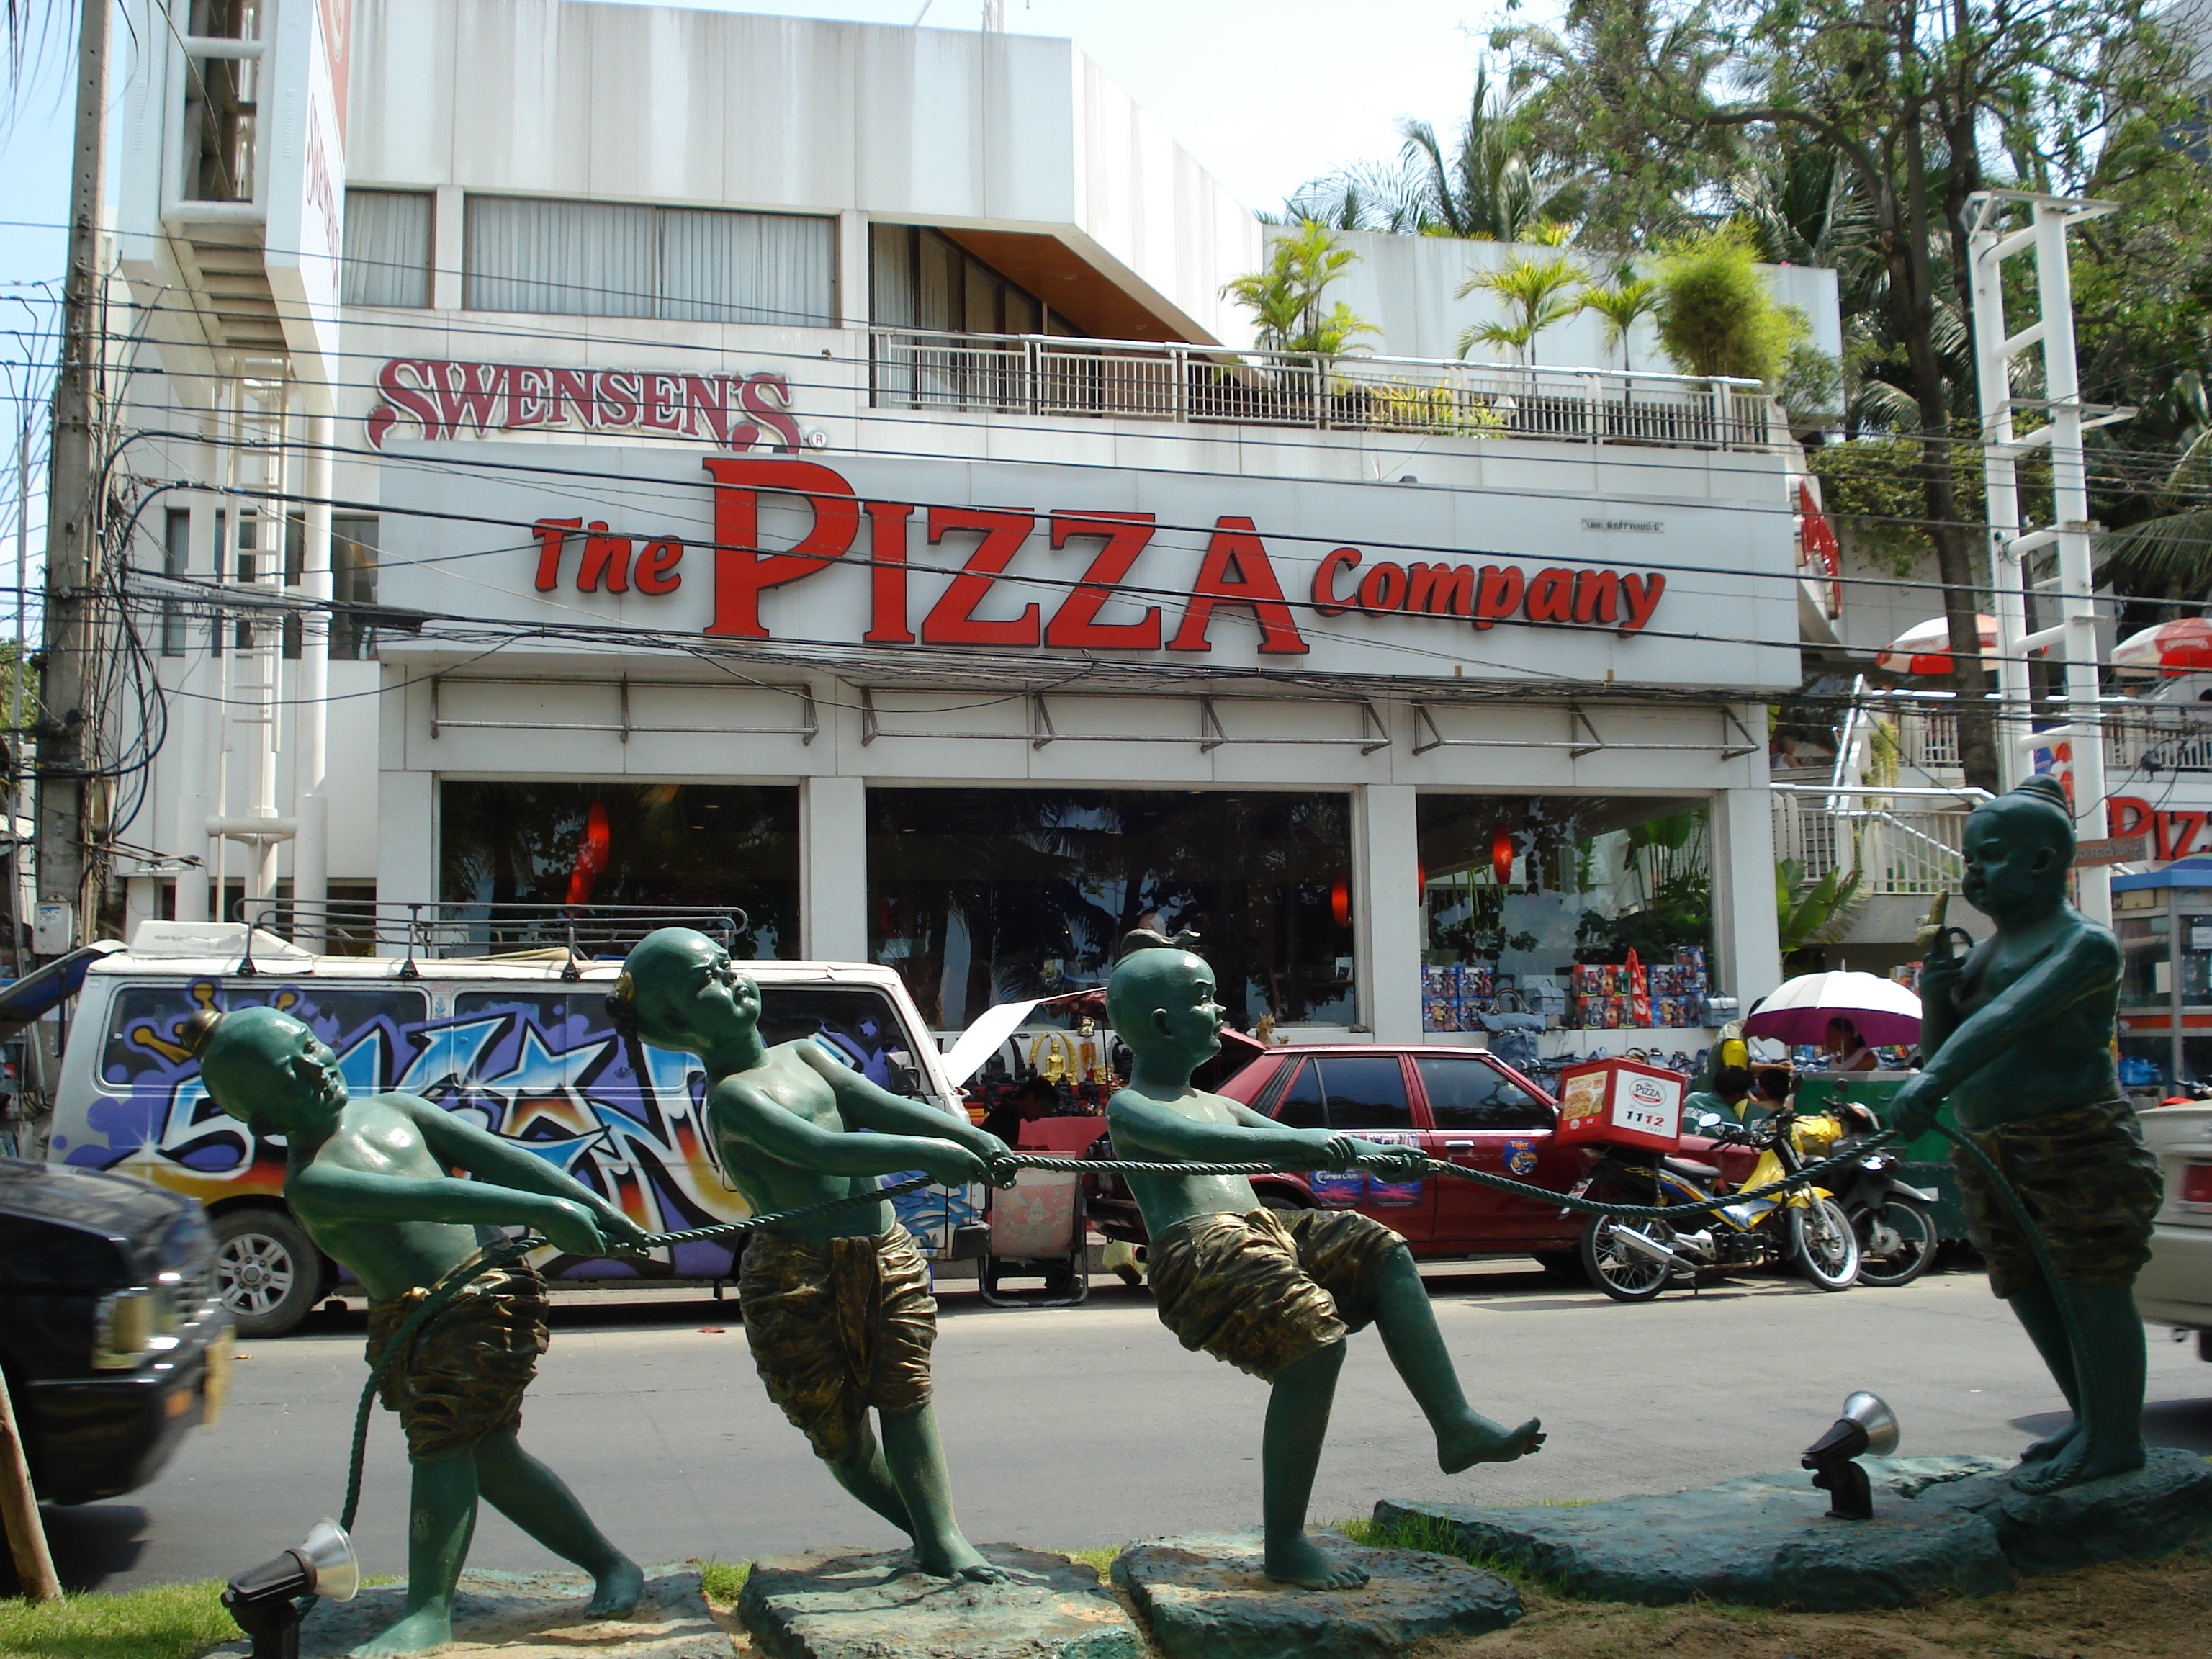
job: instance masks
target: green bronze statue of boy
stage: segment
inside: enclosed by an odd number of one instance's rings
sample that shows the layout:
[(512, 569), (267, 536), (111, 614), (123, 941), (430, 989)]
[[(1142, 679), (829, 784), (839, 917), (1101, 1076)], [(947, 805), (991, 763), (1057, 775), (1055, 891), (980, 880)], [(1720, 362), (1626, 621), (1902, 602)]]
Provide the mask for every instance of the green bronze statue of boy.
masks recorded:
[[(2147, 1462), (2141, 1424), (2146, 1369), (2143, 1329), (2132, 1294), (2161, 1200), (2160, 1175), (2117, 1082), (2112, 1049), (2121, 954), (2112, 933), (2085, 919), (2065, 898), (2076, 842), (2069, 804), (2057, 782), (2039, 776), (1972, 812), (1964, 836), (1962, 896), (1995, 922), (1995, 932), (1959, 960), (1940, 938), (1922, 968), (1923, 1069), (1893, 1097), (1897, 1125), (1908, 1139), (1925, 1132), (1947, 1098), (1958, 1124), (1992, 1158), (2032, 1213), (2057, 1270), (2057, 1285), (2047, 1282), (2014, 1214), (1976, 1160), (1954, 1151), (1971, 1231), (1989, 1266), (1992, 1291), (2009, 1303), (2074, 1410), (2071, 1423), (2027, 1449), (2012, 1480), (2022, 1491), (2046, 1491), (2137, 1469)], [(2080, 1329), (2084, 1349), (2072, 1350), (2061, 1310), (2062, 1297)]]
[[(598, 1257), (644, 1237), (629, 1218), (545, 1161), (422, 1099), (397, 1091), (350, 1100), (331, 1051), (299, 1019), (270, 1007), (196, 1015), (186, 1033), (210, 1095), (227, 1114), (287, 1143), (285, 1200), (320, 1249), (350, 1271), (370, 1297), (368, 1359), (374, 1364), (432, 1286), (513, 1224), (537, 1230), (565, 1252)], [(381, 1382), (383, 1404), (398, 1413), (408, 1440), (411, 1476), (408, 1585), (404, 1616), (356, 1655), (409, 1655), (452, 1641), (453, 1590), (465, 1559), (482, 1498), (540, 1543), (591, 1574), (595, 1586), (586, 1616), (614, 1619), (635, 1607), (644, 1583), (640, 1569), (602, 1535), (562, 1481), (518, 1444), (521, 1399), (547, 1343), (544, 1285), (537, 1272), (522, 1261), (483, 1273), (415, 1336)]]
[[(1149, 1272), (1160, 1319), (1189, 1349), (1201, 1349), (1272, 1383), (1262, 1455), (1265, 1569), (1270, 1578), (1312, 1589), (1354, 1588), (1365, 1574), (1320, 1548), (1305, 1533), (1306, 1512), (1349, 1332), (1376, 1324), (1389, 1356), (1435, 1432), (1439, 1466), (1448, 1473), (1536, 1452), (1545, 1438), (1536, 1419), (1509, 1430), (1473, 1411), (1464, 1396), (1412, 1256), (1396, 1233), (1355, 1211), (1303, 1211), (1285, 1217), (1263, 1207), (1247, 1179), (1217, 1176), (1129, 1175), (1150, 1237)], [(1116, 1158), (1139, 1162), (1281, 1163), (1304, 1169), (1350, 1169), (1355, 1161), (1414, 1174), (1423, 1166), (1418, 1150), (1281, 1125), (1234, 1102), (1190, 1087), (1191, 1071), (1218, 1051), (1221, 1018), (1212, 969), (1186, 949), (1140, 948), (1122, 958), (1108, 983), (1109, 1014), (1133, 1060), (1130, 1083), (1111, 1099), (1107, 1117)]]
[[(993, 1583), (1007, 1576), (985, 1561), (957, 1529), (931, 1396), (930, 1353), (937, 1329), (926, 1261), (880, 1200), (754, 1235), (742, 1260), (740, 1308), (757, 1369), (769, 1392), (849, 1493), (910, 1536), (920, 1569), (938, 1576)], [(883, 1091), (811, 1038), (769, 1047), (759, 1032), (760, 989), (714, 940), (689, 928), (665, 928), (649, 935), (630, 953), (607, 1008), (619, 1029), (650, 1045), (696, 1054), (708, 1069), (707, 1127), (723, 1171), (758, 1214), (790, 1210), (874, 1191), (880, 1176), (918, 1170), (953, 1188), (988, 1177), (987, 1161), (1008, 1149), (960, 1118)], [(880, 1445), (867, 1420), (872, 1406), (882, 1427)]]

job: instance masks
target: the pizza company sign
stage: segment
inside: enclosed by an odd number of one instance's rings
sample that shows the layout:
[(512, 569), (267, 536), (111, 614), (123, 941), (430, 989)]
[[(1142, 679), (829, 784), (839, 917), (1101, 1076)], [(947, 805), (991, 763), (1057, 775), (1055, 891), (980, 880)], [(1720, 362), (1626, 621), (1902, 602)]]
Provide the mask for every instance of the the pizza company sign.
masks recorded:
[(640, 370), (599, 370), (426, 359), (386, 361), (378, 374), (380, 400), (366, 418), (368, 442), (380, 451), (393, 434), (428, 441), (483, 438), (494, 433), (532, 431), (635, 434), (712, 441), (718, 447), (743, 452), (759, 447), (795, 453), (801, 444), (787, 377), (765, 371), (741, 376)]
[[(702, 546), (674, 535), (624, 535), (580, 515), (537, 519), (534, 586), (541, 592), (674, 594), (689, 578), (712, 583), (710, 636), (769, 639), (759, 608), (763, 591), (811, 577), (858, 551), (870, 574), (868, 643), (1059, 647), (1085, 650), (1206, 652), (1216, 611), (1239, 609), (1257, 621), (1261, 653), (1307, 653), (1297, 612), (1328, 619), (1355, 613), (1436, 617), (1487, 629), (1504, 622), (1634, 635), (1649, 624), (1668, 583), (1663, 574), (1459, 561), (1370, 561), (1358, 547), (1336, 547), (1316, 563), (1306, 592), (1289, 593), (1251, 518), (1218, 516), (1173, 629), (1165, 620), (1162, 584), (1140, 567), (1158, 526), (1151, 513), (1074, 509), (1043, 513), (863, 499), (833, 468), (800, 460), (712, 456), (702, 459), (714, 495), (712, 544)], [(787, 550), (759, 548), (760, 499), (764, 494), (803, 499), (812, 509), (809, 532)], [(1000, 579), (1041, 578), (1065, 593), (1050, 609), (1031, 602), (1010, 619), (975, 615)], [(908, 583), (915, 568), (952, 578), (915, 627)], [(967, 553), (960, 564), (910, 565), (915, 542)], [(1133, 621), (1099, 621), (1100, 609), (1116, 598), (1144, 608)], [(1071, 551), (1089, 556), (1079, 576), (1051, 557)]]

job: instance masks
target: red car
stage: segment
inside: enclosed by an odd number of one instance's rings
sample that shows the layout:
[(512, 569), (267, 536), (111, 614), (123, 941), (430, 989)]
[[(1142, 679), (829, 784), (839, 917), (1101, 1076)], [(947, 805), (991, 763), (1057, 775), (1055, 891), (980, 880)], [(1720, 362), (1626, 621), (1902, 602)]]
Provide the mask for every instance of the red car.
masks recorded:
[[(1216, 1092), (1287, 1124), (1357, 1133), (1367, 1139), (1419, 1146), (1431, 1158), (1503, 1175), (1565, 1193), (1582, 1181), (1589, 1161), (1581, 1148), (1560, 1146), (1555, 1139), (1556, 1103), (1540, 1087), (1484, 1052), (1452, 1048), (1346, 1044), (1271, 1048), (1215, 1086)], [(1530, 1255), (1548, 1267), (1580, 1273), (1576, 1249), (1585, 1218), (1555, 1204), (1511, 1196), (1477, 1183), (1439, 1177), (1396, 1183), (1367, 1173), (1318, 1173), (1255, 1177), (1253, 1183), (1263, 1202), (1273, 1207), (1357, 1208), (1399, 1231), (1417, 1257)], [(1092, 1225), (1109, 1237), (1145, 1243), (1144, 1226), (1126, 1187), (1116, 1176), (1097, 1176), (1088, 1207)]]

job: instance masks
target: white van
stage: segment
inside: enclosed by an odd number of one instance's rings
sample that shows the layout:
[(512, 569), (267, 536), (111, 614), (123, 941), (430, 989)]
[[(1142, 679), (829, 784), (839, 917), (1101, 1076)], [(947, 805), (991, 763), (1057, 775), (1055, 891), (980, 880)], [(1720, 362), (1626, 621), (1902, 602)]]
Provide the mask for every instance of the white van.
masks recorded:
[[(677, 1231), (746, 1216), (745, 1202), (722, 1177), (703, 1131), (699, 1105), (704, 1073), (690, 1057), (648, 1048), (643, 1079), (603, 1012), (622, 954), (585, 961), (573, 946), (475, 957), (418, 928), (405, 955), (314, 956), (245, 924), (145, 921), (125, 949), (93, 963), (70, 1015), (47, 1155), (51, 1163), (131, 1174), (200, 1200), (220, 1237), (217, 1282), (242, 1334), (269, 1336), (292, 1328), (338, 1279), (283, 1204), (282, 1142), (258, 1141), (214, 1105), (177, 1038), (196, 1008), (274, 1005), (301, 1017), (335, 1051), (352, 1093), (402, 1090), (472, 1116), (612, 1200), (649, 1232)], [(742, 964), (763, 988), (762, 1033), (770, 1043), (811, 1036), (884, 1087), (956, 1114), (963, 1109), (909, 996), (892, 969), (872, 965), (765, 960)], [(640, 1263), (541, 1256), (548, 1274), (587, 1280), (641, 1277), (712, 1281), (732, 1275), (732, 1246), (702, 1243), (660, 1250)], [(983, 1192), (930, 1187), (896, 1200), (900, 1218), (931, 1256), (950, 1257), (960, 1231), (981, 1221)]]

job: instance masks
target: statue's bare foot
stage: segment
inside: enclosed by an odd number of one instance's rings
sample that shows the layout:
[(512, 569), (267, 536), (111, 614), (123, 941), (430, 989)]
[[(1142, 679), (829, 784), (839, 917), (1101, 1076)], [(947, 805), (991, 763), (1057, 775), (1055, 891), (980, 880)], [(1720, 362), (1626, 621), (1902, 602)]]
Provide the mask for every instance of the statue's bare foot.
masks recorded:
[(641, 1599), (645, 1581), (641, 1570), (626, 1557), (617, 1557), (613, 1564), (593, 1574), (596, 1591), (585, 1609), (587, 1617), (604, 1619), (619, 1618), (635, 1610)]
[(1441, 1469), (1447, 1474), (1460, 1472), (1479, 1462), (1512, 1461), (1540, 1450), (1547, 1437), (1538, 1419), (1532, 1419), (1510, 1431), (1471, 1413), (1467, 1421), (1437, 1435), (1437, 1459)]
[(2014, 1471), (2010, 1480), (2016, 1490), (2030, 1493), (2049, 1492), (2111, 1476), (2135, 1472), (2145, 1467), (2148, 1454), (2139, 1439), (2117, 1447), (2101, 1446), (2087, 1435), (2078, 1436), (2055, 1457), (2033, 1464), (2023, 1463)]
[(2022, 1464), (2042, 1462), (2058, 1456), (2078, 1436), (2081, 1429), (2078, 1419), (2074, 1419), (2051, 1435), (2036, 1441), (2025, 1449), (2020, 1460)]
[(453, 1640), (449, 1607), (434, 1606), (417, 1609), (402, 1618), (379, 1636), (350, 1650), (354, 1659), (387, 1659), (391, 1656), (412, 1655), (448, 1644)]
[(1330, 1555), (1302, 1533), (1293, 1538), (1268, 1541), (1265, 1553), (1265, 1572), (1270, 1579), (1315, 1590), (1359, 1588), (1367, 1582), (1367, 1575), (1356, 1566)]
[(1013, 1582), (1013, 1574), (987, 1561), (965, 1539), (956, 1534), (944, 1545), (930, 1546), (917, 1542), (915, 1552), (917, 1566), (922, 1571), (934, 1576), (980, 1583), (1002, 1583)]

